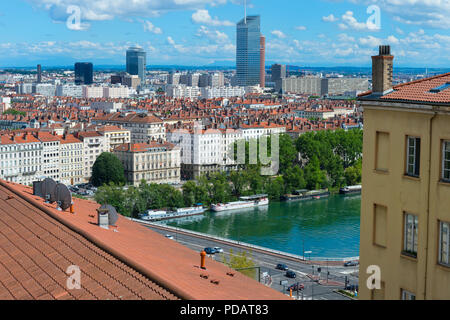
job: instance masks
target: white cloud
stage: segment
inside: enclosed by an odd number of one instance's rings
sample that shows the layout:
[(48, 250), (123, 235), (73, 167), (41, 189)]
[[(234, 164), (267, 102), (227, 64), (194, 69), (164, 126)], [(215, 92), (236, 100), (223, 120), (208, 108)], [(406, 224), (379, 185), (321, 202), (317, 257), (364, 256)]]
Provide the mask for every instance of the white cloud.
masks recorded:
[(306, 26), (298, 26), (294, 29), (301, 31), (303, 31), (307, 30), (307, 27)]
[(405, 24), (410, 25), (424, 26), (442, 29), (450, 29), (450, 0), (347, 0), (354, 4), (360, 3), (366, 5), (370, 3), (374, 3), (380, 7), (382, 15), (388, 13), (393, 16), (395, 21)]
[(156, 34), (162, 34), (162, 29), (158, 28), (160, 27), (155, 27), (152, 22), (151, 22), (147, 20), (143, 22), (144, 27), (144, 31), (149, 32)]
[(339, 20), (339, 19), (332, 14), (328, 15), (330, 16), (326, 16), (322, 17), (322, 20), (325, 22), (335, 22)]
[(192, 16), (192, 20), (194, 23), (201, 24), (206, 24), (206, 25), (218, 27), (219, 26), (234, 26), (235, 24), (229, 21), (222, 21), (217, 18), (218, 17), (212, 18), (209, 13), (208, 10), (202, 9), (200, 9), (195, 12)]
[(353, 16), (353, 12), (351, 11), (347, 11), (342, 17), (342, 23), (339, 24), (339, 28), (343, 29), (344, 30), (350, 29), (358, 31), (363, 31), (372, 30), (372, 29), (368, 27), (367, 23), (363, 22), (358, 22), (356, 18)]
[(65, 22), (70, 15), (67, 12), (67, 8), (71, 6), (80, 7), (82, 22), (87, 21), (96, 21), (111, 20), (117, 17), (125, 19), (132, 17), (156, 17), (169, 11), (186, 10), (197, 10), (206, 6), (215, 6), (222, 5), (228, 2), (227, 0), (131, 0), (73, 0), (26, 0), (41, 9), (47, 11), (52, 19), (59, 22)]
[(270, 33), (280, 39), (282, 39), (286, 38), (286, 36), (282, 31), (278, 30), (275, 30)]

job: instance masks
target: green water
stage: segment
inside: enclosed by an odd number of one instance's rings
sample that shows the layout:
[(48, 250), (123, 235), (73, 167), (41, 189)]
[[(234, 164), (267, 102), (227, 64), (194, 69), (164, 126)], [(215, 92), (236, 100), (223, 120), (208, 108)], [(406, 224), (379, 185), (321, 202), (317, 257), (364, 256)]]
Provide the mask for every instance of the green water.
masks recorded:
[(299, 255), (303, 255), (303, 251), (313, 251), (305, 257), (319, 258), (343, 258), (359, 256), (360, 222), (361, 195), (348, 196), (333, 195), (326, 199), (297, 202), (273, 202), (267, 207), (220, 213), (209, 212), (202, 216), (179, 219), (165, 222), (169, 225), (185, 229), (222, 237)]

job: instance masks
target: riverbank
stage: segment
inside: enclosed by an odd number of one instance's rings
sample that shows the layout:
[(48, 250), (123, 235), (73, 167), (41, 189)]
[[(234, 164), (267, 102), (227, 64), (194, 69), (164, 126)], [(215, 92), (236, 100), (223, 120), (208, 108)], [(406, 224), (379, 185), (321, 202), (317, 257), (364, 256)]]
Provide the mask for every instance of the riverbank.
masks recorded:
[(189, 219), (179, 219), (163, 222), (164, 225), (186, 230), (246, 243), (300, 256), (304, 256), (308, 259), (314, 260), (344, 258), (359, 256), (360, 218), (361, 195), (343, 195), (335, 194), (319, 200), (313, 200), (293, 202), (271, 202), (269, 206), (257, 208), (251, 208), (234, 212), (213, 213), (209, 212), (202, 216), (193, 217)]

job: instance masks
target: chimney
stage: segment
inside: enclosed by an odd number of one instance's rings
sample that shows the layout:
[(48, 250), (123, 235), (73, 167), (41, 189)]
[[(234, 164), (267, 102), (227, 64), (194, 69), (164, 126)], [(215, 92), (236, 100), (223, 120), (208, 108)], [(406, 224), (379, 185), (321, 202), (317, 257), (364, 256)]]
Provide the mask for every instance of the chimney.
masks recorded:
[(106, 209), (99, 209), (97, 210), (98, 214), (98, 226), (104, 229), (109, 229), (109, 211)]
[(391, 90), (393, 85), (393, 62), (394, 58), (391, 54), (389, 45), (383, 45), (379, 47), (379, 56), (372, 56), (372, 78), (373, 88), (372, 92), (375, 94), (384, 94)]

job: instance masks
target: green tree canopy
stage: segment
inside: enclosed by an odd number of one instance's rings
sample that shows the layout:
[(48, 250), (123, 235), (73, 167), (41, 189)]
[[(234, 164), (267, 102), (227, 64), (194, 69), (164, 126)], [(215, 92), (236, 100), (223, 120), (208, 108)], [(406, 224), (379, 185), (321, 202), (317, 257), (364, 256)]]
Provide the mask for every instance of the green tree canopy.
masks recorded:
[(98, 187), (107, 184), (111, 183), (118, 184), (123, 184), (126, 182), (124, 172), (124, 168), (121, 162), (114, 154), (105, 152), (100, 155), (97, 159), (93, 166), (92, 173), (91, 182), (94, 186)]

